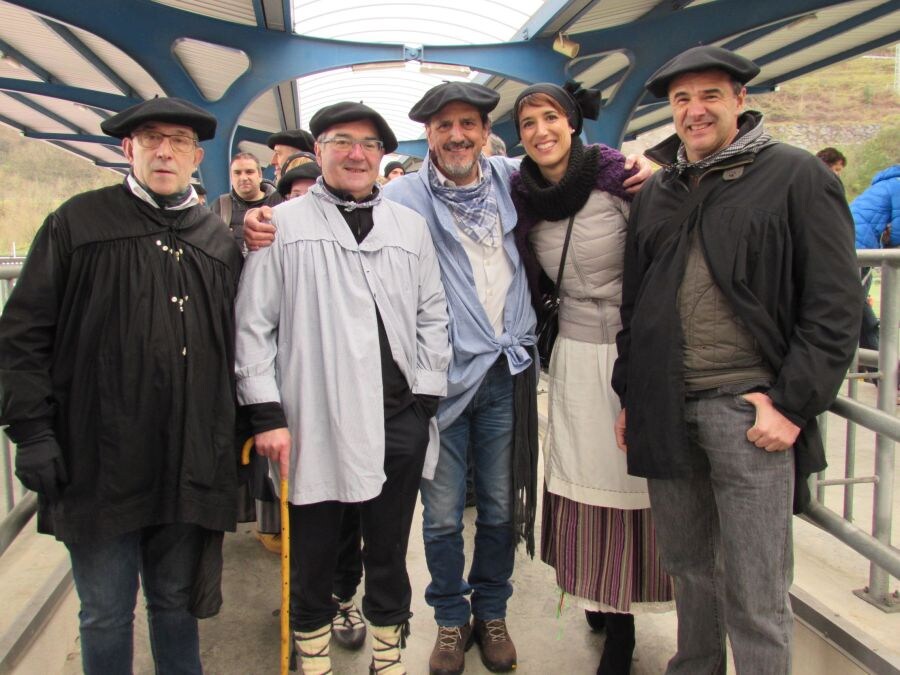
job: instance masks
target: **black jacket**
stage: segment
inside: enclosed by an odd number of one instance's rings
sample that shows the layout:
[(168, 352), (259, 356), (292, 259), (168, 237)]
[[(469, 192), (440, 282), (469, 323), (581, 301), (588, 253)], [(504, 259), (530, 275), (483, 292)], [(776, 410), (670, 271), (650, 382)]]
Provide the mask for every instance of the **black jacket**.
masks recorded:
[(119, 534), (145, 526), (175, 522), (194, 523), (216, 531), (235, 528), (236, 461), (234, 455), (234, 325), (233, 306), (242, 260), (239, 250), (218, 218), (200, 206), (166, 213), (145, 204), (120, 185), (78, 195), (49, 215), (34, 241), (24, 268), (0, 320), (0, 423), (9, 424), (8, 435), (18, 443), (52, 429), (63, 451), (69, 480), (58, 502), (39, 501), (38, 529), (65, 541)]
[[(682, 277), (691, 228), (699, 228), (700, 242), (712, 277), (753, 337), (776, 378), (768, 394), (778, 410), (803, 430), (794, 448), (798, 476), (824, 469), (825, 457), (815, 418), (832, 404), (856, 348), (862, 300), (853, 243), (853, 225), (839, 180), (815, 157), (789, 145), (772, 143), (755, 154), (745, 153), (709, 168), (699, 181), (717, 181), (713, 195), (680, 225), (671, 219), (689, 193), (688, 185), (672, 171), (658, 171), (638, 195), (631, 208), (626, 246), (622, 311), (623, 329), (617, 340), (619, 354), (612, 380), (627, 415), (628, 472), (650, 478), (687, 476), (697, 468), (686, 450), (682, 334), (676, 299)], [(672, 164), (679, 141), (675, 135), (646, 153), (651, 159), (665, 165)]]

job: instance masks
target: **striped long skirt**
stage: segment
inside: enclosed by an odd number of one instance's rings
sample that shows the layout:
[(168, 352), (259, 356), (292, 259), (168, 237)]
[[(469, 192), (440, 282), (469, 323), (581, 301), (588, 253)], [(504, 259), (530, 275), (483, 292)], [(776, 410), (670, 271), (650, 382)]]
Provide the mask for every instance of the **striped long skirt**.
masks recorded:
[(634, 612), (633, 603), (667, 603), (662, 605), (649, 605), (641, 609), (659, 611), (669, 609), (674, 596), (672, 580), (660, 565), (654, 528), (649, 509), (625, 510), (588, 505), (549, 493), (544, 489), (541, 544), (541, 559), (555, 569), (558, 587), (587, 609), (602, 611)]

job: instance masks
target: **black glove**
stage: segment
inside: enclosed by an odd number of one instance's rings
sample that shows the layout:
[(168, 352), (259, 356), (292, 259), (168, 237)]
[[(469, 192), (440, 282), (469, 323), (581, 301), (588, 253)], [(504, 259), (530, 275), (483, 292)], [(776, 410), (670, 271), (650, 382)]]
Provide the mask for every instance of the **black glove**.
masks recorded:
[(15, 474), (25, 487), (52, 501), (59, 498), (61, 488), (68, 483), (68, 478), (61, 449), (52, 433), (48, 433), (17, 444), (17, 448), (15, 464)]

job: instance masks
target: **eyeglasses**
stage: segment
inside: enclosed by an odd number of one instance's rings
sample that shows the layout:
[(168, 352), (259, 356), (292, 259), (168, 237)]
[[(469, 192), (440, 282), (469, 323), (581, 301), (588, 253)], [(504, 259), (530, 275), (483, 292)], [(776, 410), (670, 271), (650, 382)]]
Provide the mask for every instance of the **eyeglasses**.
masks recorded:
[(339, 152), (350, 152), (355, 145), (359, 145), (366, 152), (378, 152), (382, 150), (384, 146), (383, 141), (372, 139), (355, 140), (347, 137), (333, 137), (335, 138), (325, 139), (318, 142), (321, 144), (332, 144), (333, 149)]
[(174, 151), (182, 153), (188, 153), (194, 150), (197, 144), (195, 140), (187, 136), (175, 134), (165, 134), (160, 132), (149, 130), (140, 130), (133, 132), (132, 137), (142, 147), (149, 150), (155, 150), (161, 145), (164, 139), (168, 139), (171, 147)]

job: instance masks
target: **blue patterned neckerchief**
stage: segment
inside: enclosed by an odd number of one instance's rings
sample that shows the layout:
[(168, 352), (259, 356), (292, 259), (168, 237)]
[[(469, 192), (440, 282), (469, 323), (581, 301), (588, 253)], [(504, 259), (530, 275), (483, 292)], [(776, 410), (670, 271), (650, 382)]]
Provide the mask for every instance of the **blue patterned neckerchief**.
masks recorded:
[(496, 226), (499, 216), (499, 209), (492, 182), (492, 170), (489, 162), (481, 155), (478, 160), (482, 176), (481, 180), (471, 185), (453, 187), (444, 185), (433, 162), (428, 161), (428, 175), (430, 186), (435, 195), (447, 206), (460, 229), (476, 243), (492, 247), (501, 246), (502, 238), (497, 236)]

